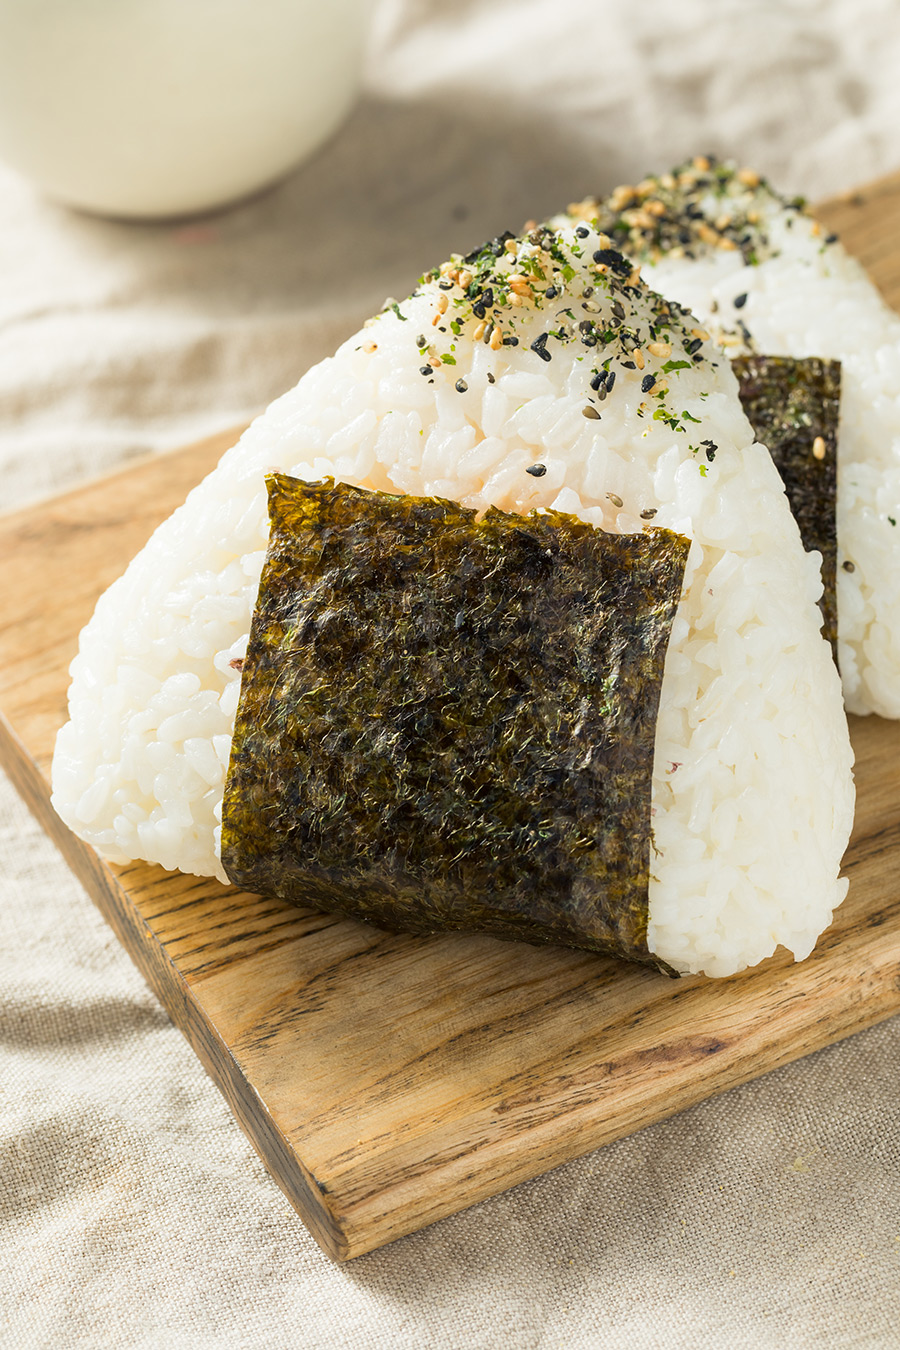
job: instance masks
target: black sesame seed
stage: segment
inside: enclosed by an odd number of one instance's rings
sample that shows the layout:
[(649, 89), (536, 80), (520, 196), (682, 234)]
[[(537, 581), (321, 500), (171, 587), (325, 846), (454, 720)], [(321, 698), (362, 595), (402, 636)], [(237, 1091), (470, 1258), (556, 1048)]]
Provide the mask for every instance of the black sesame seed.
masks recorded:
[(427, 345), (427, 341), (424, 334), (419, 334), (416, 339), (416, 344), (418, 348), (422, 349)]
[(439, 281), (439, 288), (445, 290), (451, 290), (455, 284), (446, 278)]
[(536, 463), (526, 468), (526, 472), (530, 475), (537, 478), (545, 475), (547, 470), (545, 465), (542, 463)]
[(656, 382), (656, 375), (649, 373), (643, 377), (641, 384), (641, 391), (645, 393), (649, 392), (654, 386)]
[(490, 372), (488, 372), (487, 377), (488, 383), (493, 384), (495, 383), (495, 379), (494, 375)]
[(742, 293), (733, 299), (733, 304), (736, 309), (742, 309), (748, 300), (748, 293)]
[(486, 310), (484, 304), (480, 301), (476, 301), (471, 308), (474, 316), (479, 319), (484, 319), (486, 316)]
[(482, 293), (480, 297), (480, 303), (487, 308), (493, 307), (495, 301), (492, 287), (487, 287)]
[(589, 420), (600, 420), (600, 413), (591, 405), (586, 405), (582, 410), (582, 415)]
[(610, 493), (606, 495), (608, 499), (616, 508), (621, 508), (623, 505), (623, 499), (618, 494)]
[(554, 286), (551, 285), (546, 288), (545, 294), (545, 298), (549, 300), (556, 298), (559, 293), (558, 289)]
[(531, 345), (531, 349), (543, 360), (547, 362), (551, 361), (551, 354), (545, 350), (549, 334), (545, 332), (539, 335)]
[(636, 369), (636, 363), (630, 360), (626, 360), (621, 362), (622, 366), (627, 369), (632, 370)]
[(658, 510), (657, 508), (649, 508), (640, 512), (640, 518), (646, 520), (654, 518)]
[(590, 381), (590, 386), (594, 391), (598, 391), (602, 385), (605, 389), (606, 372), (600, 372), (595, 374)]
[[(518, 346), (519, 340), (517, 336), (509, 335), (502, 338), (502, 345), (513, 347)], [(550, 354), (546, 352), (546, 359), (550, 360)]]
[(616, 371), (606, 371), (606, 384), (607, 392), (611, 391), (614, 385), (616, 378)]
[(825, 244), (831, 244), (837, 242), (839, 236), (835, 233), (829, 233), (825, 238)]
[(692, 355), (698, 351), (702, 346), (702, 339), (696, 338), (684, 344), (684, 349), (688, 354)]
[(460, 393), (466, 393), (468, 386), (464, 379), (460, 378), (455, 383), (456, 390)]
[(855, 571), (855, 566), (853, 562), (849, 560), (843, 561), (843, 568), (846, 572), (851, 573)]
[(581, 239), (587, 238), (590, 232), (587, 228), (583, 226), (578, 226), (575, 231), (576, 236)]
[(431, 365), (427, 365), (419, 368), (419, 372), (424, 376), (432, 375), (433, 371)]

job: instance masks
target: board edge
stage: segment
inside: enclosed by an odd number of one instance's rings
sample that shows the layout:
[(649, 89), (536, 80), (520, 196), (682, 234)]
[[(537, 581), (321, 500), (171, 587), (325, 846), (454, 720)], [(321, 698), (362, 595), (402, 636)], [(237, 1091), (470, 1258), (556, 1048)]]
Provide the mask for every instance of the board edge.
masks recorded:
[(77, 838), (53, 809), (46, 779), (4, 715), (0, 712), (0, 762), (31, 814), (57, 848), (178, 1030), (183, 1034), (217, 1088), (258, 1156), (323, 1251), (340, 1262), (354, 1255), (347, 1235), (327, 1203), (322, 1190), (276, 1123), (209, 1018), (191, 996), (188, 984), (172, 963), (165, 960), (160, 946), (134, 906), (127, 900), (115, 875), (92, 848)]

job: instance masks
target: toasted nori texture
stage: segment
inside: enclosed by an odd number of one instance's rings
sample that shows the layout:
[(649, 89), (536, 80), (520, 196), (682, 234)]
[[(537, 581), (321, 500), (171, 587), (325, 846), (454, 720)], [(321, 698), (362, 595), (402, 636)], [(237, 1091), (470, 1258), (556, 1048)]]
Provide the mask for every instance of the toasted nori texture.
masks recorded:
[[(837, 542), (836, 522), (837, 450), (841, 376), (840, 362), (813, 358), (799, 359), (762, 355), (739, 356), (733, 363), (738, 378), (741, 402), (758, 440), (766, 445), (781, 475), (806, 551), (819, 550), (822, 555), (823, 596), (819, 602), (823, 617), (822, 635), (830, 642), (837, 662), (837, 613), (836, 590)], [(812, 451), (817, 436), (824, 440), (825, 456), (818, 460)]]
[(222, 860), (230, 880), (247, 889), (421, 934), (462, 928), (530, 942), (558, 943), (612, 953), (668, 969), (647, 950), (651, 782), (655, 729), (665, 656), (690, 541), (665, 529), (618, 537), (557, 511), (521, 517), (492, 509), (483, 517), (449, 500), (380, 493), (272, 474), (268, 480), (271, 534), (244, 667), (223, 811)]

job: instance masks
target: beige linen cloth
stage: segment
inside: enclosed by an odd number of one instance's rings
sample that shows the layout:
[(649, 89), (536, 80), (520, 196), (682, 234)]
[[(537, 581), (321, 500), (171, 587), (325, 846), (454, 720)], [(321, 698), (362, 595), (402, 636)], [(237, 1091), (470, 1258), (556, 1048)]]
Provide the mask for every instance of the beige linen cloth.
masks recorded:
[[(90, 902), (7, 784), (0, 788), (0, 1345), (12, 1347), (484, 1347), (499, 1348), (900, 1346), (900, 1020), (891, 1021), (341, 1268), (322, 1255), (259, 1162), (220, 1097)], [(770, 173), (789, 190), (823, 196), (900, 167), (900, 16), (895, 0), (709, 0), (612, 6), (602, 0), (395, 0), (378, 8), (365, 100), (325, 151), (273, 191), (226, 213), (182, 225), (124, 225), (77, 215), (41, 200), (14, 175), (0, 170), (0, 502), (5, 509), (45, 496), (125, 460), (247, 419), (445, 252), (702, 149), (734, 154)]]

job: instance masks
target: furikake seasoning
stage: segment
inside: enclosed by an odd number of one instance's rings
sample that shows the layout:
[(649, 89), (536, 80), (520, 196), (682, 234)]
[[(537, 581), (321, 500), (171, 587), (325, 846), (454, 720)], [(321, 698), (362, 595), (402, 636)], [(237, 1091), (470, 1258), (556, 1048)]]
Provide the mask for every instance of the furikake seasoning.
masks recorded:
[[(605, 198), (591, 197), (569, 205), (567, 214), (575, 220), (591, 221), (593, 228), (605, 231), (625, 254), (642, 262), (655, 263), (664, 258), (696, 258), (718, 250), (740, 254), (744, 263), (753, 266), (778, 251), (769, 237), (768, 220), (773, 212), (806, 214), (806, 201), (801, 197), (786, 197), (776, 191), (769, 182), (754, 170), (709, 155), (699, 155), (666, 173), (646, 177), (635, 185), (621, 185)], [(821, 234), (823, 247), (835, 242), (836, 236), (826, 233), (814, 222), (813, 231)]]
[[(500, 362), (518, 347), (524, 369), (530, 363), (548, 366), (567, 348), (566, 360), (581, 363), (584, 402), (581, 411), (587, 421), (601, 423), (606, 412), (621, 398), (624, 380), (617, 385), (617, 376), (632, 371), (643, 398), (636, 410), (637, 417), (660, 421), (689, 440), (691, 432), (678, 388), (680, 373), (717, 359), (708, 333), (684, 307), (651, 291), (641, 279), (639, 266), (624, 255), (610, 235), (580, 225), (575, 231), (530, 223), (519, 237), (507, 231), (466, 254), (456, 254), (421, 277), (413, 296), (429, 293), (435, 306), (430, 325), (414, 336), (410, 360), (425, 383), (448, 385), (465, 397), (470, 384), (456, 369), (458, 361), (469, 364), (471, 343), (487, 346)], [(362, 351), (377, 349), (377, 324), (408, 320), (402, 305), (392, 300), (366, 325), (373, 336), (360, 344)], [(496, 375), (488, 370), (487, 381), (493, 383)]]
[(531, 942), (562, 943), (661, 965), (647, 950), (651, 773), (663, 664), (690, 543), (664, 528), (620, 537), (553, 510), (520, 517), (491, 508), (484, 516), (443, 499), (383, 494), (326, 481), (312, 485), (275, 473), (268, 478), (271, 534), (246, 656), (223, 810), (222, 861), (236, 885), (418, 934), (463, 928)]
[(741, 402), (758, 440), (767, 446), (780, 474), (806, 550), (818, 550), (822, 555), (823, 595), (820, 602), (823, 619), (822, 635), (830, 642), (837, 661), (837, 612), (836, 589), (837, 541), (836, 519), (837, 451), (841, 373), (840, 362), (813, 358), (800, 359), (755, 355), (736, 358), (732, 365), (738, 378)]

